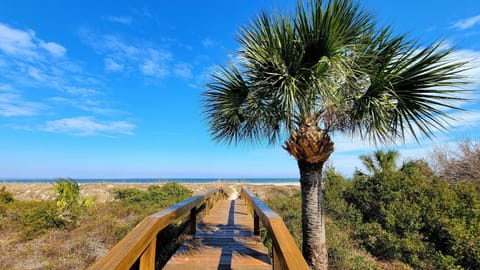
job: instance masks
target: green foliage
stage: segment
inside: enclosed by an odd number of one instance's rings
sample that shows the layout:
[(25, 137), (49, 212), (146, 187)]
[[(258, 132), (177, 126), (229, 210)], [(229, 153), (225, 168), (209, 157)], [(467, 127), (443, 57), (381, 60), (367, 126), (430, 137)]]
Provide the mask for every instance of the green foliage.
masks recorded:
[(435, 177), (432, 172), (424, 162), (415, 161), (404, 164), (400, 169), (377, 170), (368, 170), (373, 174), (367, 175), (357, 171), (351, 184), (343, 191), (345, 202), (359, 210), (365, 223), (355, 227), (354, 235), (366, 249), (379, 258), (391, 260), (398, 259), (420, 269), (453, 269), (457, 268), (476, 269), (480, 268), (480, 191), (472, 184), (459, 183), (453, 184)]
[[(334, 220), (327, 218), (326, 226), (327, 228), (327, 236), (329, 263), (329, 269), (350, 269), (354, 270), (375, 269), (381, 269), (380, 265), (370, 256), (365, 252), (359, 249), (355, 243), (349, 235), (348, 220)], [(302, 235), (301, 220), (301, 193), (297, 192), (291, 195), (285, 192), (281, 189), (272, 189), (271, 196), (265, 199), (265, 203), (275, 211), (280, 214), (298, 246), (301, 248)], [(343, 178), (332, 170), (328, 170), (329, 172), (327, 177), (329, 185), (336, 186), (326, 190), (332, 191), (326, 197), (327, 209), (333, 208), (340, 206), (337, 213), (339, 218), (342, 210), (342, 205), (347, 205), (345, 201), (341, 202), (342, 200), (335, 196), (341, 196), (341, 190), (344, 190), (348, 184)], [(352, 220), (359, 222), (359, 211), (350, 207)], [(271, 240), (267, 237), (265, 241), (267, 245), (271, 245)], [(329, 202), (330, 199), (334, 199), (335, 201)], [(338, 224), (343, 224), (340, 228)]]
[(362, 216), (359, 210), (350, 204), (345, 199), (345, 193), (350, 187), (352, 183), (346, 180), (332, 168), (328, 168), (325, 170), (324, 183), (325, 181), (324, 198), (325, 202), (324, 203), (325, 210), (329, 216), (335, 220), (336, 224), (342, 227), (357, 226), (362, 222)]
[(10, 193), (6, 192), (4, 188), (0, 189), (0, 212), (2, 216), (0, 229), (10, 228), (13, 229), (21, 228), (20, 240), (24, 241), (33, 239), (53, 228), (60, 229), (73, 229), (76, 225), (77, 218), (82, 214), (85, 207), (93, 204), (94, 198), (88, 198), (79, 204), (80, 190), (79, 185), (72, 179), (67, 179), (58, 179), (55, 183), (53, 187), (56, 196), (55, 201), (15, 201)]
[(57, 195), (56, 200), (56, 204), (60, 212), (69, 212), (73, 205), (78, 203), (77, 201), (80, 194), (80, 187), (76, 181), (70, 178), (60, 178), (56, 180), (54, 186), (54, 190)]
[(265, 203), (275, 211), (281, 215), (287, 227), (291, 233), (294, 239), (297, 244), (297, 246), (302, 247), (302, 238), (301, 215), (301, 193), (298, 192), (290, 196), (287, 194), (280, 192), (276, 192), (274, 197), (272, 196), (265, 200)]
[(96, 197), (89, 197), (85, 199), (84, 199), (81, 204), (83, 206), (89, 208), (87, 207), (91, 207), (96, 200)]
[(3, 186), (0, 190), (0, 204), (5, 204), (10, 203), (14, 201), (12, 194), (5, 190), (7, 189)]
[(192, 191), (176, 183), (167, 183), (161, 186), (149, 186), (145, 192), (135, 188), (117, 189), (112, 191), (115, 199), (129, 207), (137, 213), (145, 212), (146, 208), (149, 213), (157, 212), (160, 209), (170, 206), (185, 200), (192, 196)]
[(10, 220), (22, 228), (21, 233), (21, 240), (30, 240), (52, 228), (57, 228), (61, 229), (70, 228), (74, 225), (67, 220), (58, 215), (56, 204), (54, 202), (46, 201), (26, 201), (28, 202), (18, 201), (11, 205), (7, 210)]

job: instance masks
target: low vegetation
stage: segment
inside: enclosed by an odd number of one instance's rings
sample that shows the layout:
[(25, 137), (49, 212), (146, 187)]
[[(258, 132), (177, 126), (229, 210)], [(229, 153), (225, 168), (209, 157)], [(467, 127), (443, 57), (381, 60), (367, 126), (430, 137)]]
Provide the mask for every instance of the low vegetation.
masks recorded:
[[(327, 212), (327, 238), (330, 269), (480, 269), (480, 187), (477, 181), (471, 178), (454, 181), (440, 177), (423, 161), (411, 161), (397, 167), (398, 153), (391, 151), (385, 152), (379, 151), (370, 156), (360, 156), (368, 172), (357, 171), (351, 179), (346, 179), (332, 168), (327, 169), (325, 173), (325, 208)], [(274, 196), (267, 198), (266, 202), (283, 217), (299, 246), (301, 237), (300, 193), (288, 194), (277, 191)], [(463, 171), (464, 175), (472, 175), (476, 172), (467, 172)], [(457, 158), (454, 162), (463, 162)]]
[(193, 194), (190, 190), (176, 183), (169, 183), (162, 186), (151, 186), (145, 191), (134, 189), (118, 189), (113, 191), (115, 200), (111, 202), (94, 202), (94, 198), (80, 198), (80, 187), (73, 179), (60, 179), (52, 186), (57, 195), (55, 201), (18, 201), (4, 188), (0, 188), (0, 269), (36, 269), (40, 268), (51, 269), (85, 269), (105, 253), (122, 238), (139, 222), (145, 217), (164, 208), (189, 198)]
[[(398, 163), (398, 153), (391, 151), (360, 156), (366, 171), (357, 170), (349, 180), (331, 168), (325, 170), (325, 187), (324, 191), (329, 263), (330, 269), (480, 269), (480, 188), (477, 168), (472, 157), (479, 154), (480, 146), (470, 143), (468, 150), (460, 148), (456, 155), (447, 155), (438, 150), (432, 156), (434, 170), (425, 161), (419, 160)], [(191, 197), (193, 192), (177, 183), (170, 183), (160, 186), (151, 186), (144, 190), (129, 188), (112, 190), (113, 202), (97, 202), (92, 198), (81, 198), (80, 187), (73, 179), (59, 179), (53, 186), (57, 197), (51, 201), (18, 201), (4, 188), (0, 188), (0, 269), (36, 269), (40, 267), (48, 269), (85, 269), (104, 254), (146, 216)], [(298, 245), (301, 246), (301, 194), (299, 190), (274, 187), (261, 198), (273, 209), (281, 215)], [(181, 231), (183, 224), (167, 228), (165, 239)], [(166, 245), (162, 242), (161, 252), (170, 252), (175, 243)], [(455, 172), (449, 171), (453, 164), (465, 164)], [(452, 175), (466, 177), (452, 179)]]

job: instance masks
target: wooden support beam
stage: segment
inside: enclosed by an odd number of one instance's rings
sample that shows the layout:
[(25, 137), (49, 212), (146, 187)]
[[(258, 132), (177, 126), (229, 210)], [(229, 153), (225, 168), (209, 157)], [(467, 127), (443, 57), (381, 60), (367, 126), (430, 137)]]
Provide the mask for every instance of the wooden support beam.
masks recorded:
[(147, 247), (145, 251), (143, 253), (140, 258), (140, 270), (154, 270), (155, 268), (156, 245), (156, 238), (154, 238)]

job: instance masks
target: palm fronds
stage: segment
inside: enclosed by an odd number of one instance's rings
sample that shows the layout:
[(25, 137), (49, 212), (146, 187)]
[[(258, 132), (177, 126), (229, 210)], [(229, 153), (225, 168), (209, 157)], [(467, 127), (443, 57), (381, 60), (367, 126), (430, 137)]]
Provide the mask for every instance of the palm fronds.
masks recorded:
[(241, 46), (239, 53), (241, 60), (239, 64), (221, 68), (212, 76), (212, 80), (204, 94), (204, 106), (213, 136), (216, 140), (230, 142), (267, 140), (273, 144), (299, 129), (299, 124), (313, 118), (322, 130), (347, 132), (376, 142), (385, 143), (403, 139), (411, 133), (415, 138), (422, 135), (431, 136), (435, 130), (445, 128), (448, 115), (445, 110), (458, 110), (454, 102), (462, 99), (456, 95), (462, 90), (457, 87), (467, 83), (461, 74), (467, 69), (464, 61), (452, 61), (453, 50), (446, 48), (439, 43), (423, 48), (412, 42), (404, 35), (394, 35), (389, 27), (379, 30), (371, 14), (362, 9), (357, 2), (349, 0), (333, 0), (326, 2), (313, 0), (307, 3), (299, 2), (294, 15), (278, 14), (271, 16), (263, 12), (247, 26), (242, 28), (238, 41)]

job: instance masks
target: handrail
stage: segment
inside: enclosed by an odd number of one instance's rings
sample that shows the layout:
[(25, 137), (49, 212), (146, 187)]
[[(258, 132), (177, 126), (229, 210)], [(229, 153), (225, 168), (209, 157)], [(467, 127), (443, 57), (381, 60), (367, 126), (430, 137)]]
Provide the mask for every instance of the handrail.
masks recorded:
[(214, 203), (221, 197), (225, 197), (225, 192), (220, 188), (215, 188), (201, 195), (198, 195), (159, 212), (153, 214), (145, 218), (104, 256), (93, 265), (90, 269), (129, 269), (140, 257), (140, 270), (155, 269), (155, 252), (157, 236), (159, 232), (170, 224), (190, 211), (190, 232), (195, 233), (197, 209), (204, 201), (206, 204), (205, 211), (207, 212)]
[(241, 198), (244, 199), (248, 209), (253, 209), (254, 223), (254, 234), (259, 235), (259, 221), (261, 221), (264, 226), (268, 231), (272, 238), (273, 264), (273, 269), (286, 269), (305, 270), (310, 269), (303, 256), (286, 226), (281, 217), (266, 205), (249, 190), (244, 186), (241, 191)]

